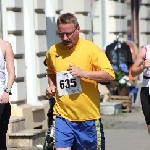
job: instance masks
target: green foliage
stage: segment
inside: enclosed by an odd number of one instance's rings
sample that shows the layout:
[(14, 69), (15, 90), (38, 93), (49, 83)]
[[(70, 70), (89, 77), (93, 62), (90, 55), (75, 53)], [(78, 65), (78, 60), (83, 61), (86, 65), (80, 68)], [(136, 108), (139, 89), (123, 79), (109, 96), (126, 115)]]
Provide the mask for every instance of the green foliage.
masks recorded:
[(118, 69), (113, 72), (115, 72), (115, 76), (116, 86), (119, 87), (131, 86), (129, 81), (129, 77), (120, 69)]

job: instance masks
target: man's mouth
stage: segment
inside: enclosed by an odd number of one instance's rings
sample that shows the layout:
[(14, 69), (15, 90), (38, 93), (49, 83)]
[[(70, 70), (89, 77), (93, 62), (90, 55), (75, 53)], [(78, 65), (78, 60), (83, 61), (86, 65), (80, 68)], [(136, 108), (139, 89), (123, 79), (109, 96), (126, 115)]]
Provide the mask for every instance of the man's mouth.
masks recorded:
[(73, 42), (69, 41), (63, 41), (64, 44), (67, 45), (71, 44)]

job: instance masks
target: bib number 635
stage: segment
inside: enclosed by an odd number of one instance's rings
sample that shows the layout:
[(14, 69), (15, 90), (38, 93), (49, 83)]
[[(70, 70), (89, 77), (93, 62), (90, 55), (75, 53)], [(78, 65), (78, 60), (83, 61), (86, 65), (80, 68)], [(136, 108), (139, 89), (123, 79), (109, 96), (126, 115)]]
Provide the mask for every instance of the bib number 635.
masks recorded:
[(64, 71), (60, 72), (57, 72), (56, 77), (57, 85), (58, 95), (61, 96), (74, 94), (83, 92), (82, 91), (81, 85), (80, 83), (80, 79), (78, 78), (73, 78), (69, 71)]
[(73, 87), (76, 87), (77, 85), (76, 79), (72, 79), (74, 78), (70, 79), (60, 80), (59, 84), (61, 89)]

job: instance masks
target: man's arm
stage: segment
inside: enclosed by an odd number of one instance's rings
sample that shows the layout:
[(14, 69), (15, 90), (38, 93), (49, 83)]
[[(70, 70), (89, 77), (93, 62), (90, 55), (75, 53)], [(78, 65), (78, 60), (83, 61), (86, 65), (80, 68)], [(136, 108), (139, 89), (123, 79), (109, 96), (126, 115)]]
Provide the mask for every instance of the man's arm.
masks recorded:
[(146, 53), (146, 52), (145, 48), (141, 48), (143, 49), (140, 49), (136, 56), (134, 63), (132, 66), (131, 71), (131, 73), (133, 77), (138, 75), (142, 73), (145, 68), (145, 64), (144, 60)]
[[(15, 77), (15, 73), (14, 60), (14, 56), (11, 45), (9, 42), (3, 41), (1, 39), (0, 43), (1, 41), (1, 45), (2, 51), (3, 52), (6, 62), (6, 67), (8, 74), (8, 79), (6, 87), (9, 89), (11, 89), (14, 82)], [(9, 101), (9, 94), (8, 92), (4, 92), (0, 99), (1, 104), (8, 103)]]
[(56, 88), (56, 74), (48, 74), (48, 83), (49, 87), (55, 86)]
[(114, 78), (108, 73), (102, 70), (98, 71), (84, 71), (83, 73), (83, 77), (89, 79), (101, 82), (105, 82), (114, 80)]
[(12, 86), (14, 82), (15, 77), (15, 73), (14, 60), (14, 55), (12, 49), (12, 48), (9, 42), (6, 42), (5, 45), (5, 52), (6, 66), (8, 73), (8, 81), (6, 87), (7, 85), (7, 88), (11, 89)]
[(105, 71), (102, 70), (98, 71), (87, 71), (83, 70), (78, 67), (74, 66), (70, 66), (68, 70), (73, 75), (71, 76), (76, 77), (83, 78), (81, 77), (86, 78), (92, 80), (94, 80), (100, 82), (105, 82), (110, 81), (115, 79), (110, 75), (110, 74)]
[(55, 96), (56, 90), (56, 75), (54, 74), (48, 74), (48, 86), (46, 90), (46, 94), (48, 97), (52, 97)]

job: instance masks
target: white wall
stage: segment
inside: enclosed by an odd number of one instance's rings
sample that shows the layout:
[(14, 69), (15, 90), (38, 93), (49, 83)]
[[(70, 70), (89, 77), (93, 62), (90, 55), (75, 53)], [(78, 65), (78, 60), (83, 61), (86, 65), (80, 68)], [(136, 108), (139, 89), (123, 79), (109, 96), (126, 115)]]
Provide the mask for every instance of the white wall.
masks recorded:
[[(11, 103), (17, 105), (23, 103), (27, 103), (31, 105), (41, 105), (39, 98), (45, 97), (45, 89), (47, 86), (47, 80), (45, 76), (46, 68), (43, 64), (45, 58), (45, 54), (49, 47), (54, 44), (60, 41), (60, 40), (56, 34), (57, 27), (56, 26), (56, 22), (59, 15), (65, 12), (75, 13), (79, 22), (81, 29), (80, 37), (91, 40), (95, 43), (101, 48), (109, 41), (113, 41), (116, 37), (115, 32), (120, 32), (125, 33), (127, 28), (126, 17), (126, 4), (115, 1), (106, 0), (100, 1), (102, 0), (2, 0), (2, 9), (3, 31), (3, 39), (8, 40), (12, 45), (15, 57), (16, 80), (12, 89), (13, 94), (11, 98)], [(122, 17), (125, 19), (116, 19), (115, 16)]]
[(45, 96), (45, 89), (47, 85), (47, 81), (45, 76), (46, 68), (43, 64), (45, 58), (45, 54), (48, 48), (47, 44), (46, 35), (46, 18), (45, 9), (46, 4), (45, 0), (10, 0), (2, 0), (3, 18), (3, 40), (7, 40), (11, 43), (13, 51), (15, 55), (15, 63), (16, 79), (12, 89), (11, 103), (18, 105), (23, 103), (27, 103), (33, 105), (42, 105), (37, 98)]
[(141, 3), (139, 16), (140, 18), (140, 26), (139, 24), (140, 28), (140, 35), (139, 33), (140, 37), (140, 47), (144, 46), (150, 43), (149, 40), (150, 42), (150, 25), (149, 27), (150, 23), (150, 8), (149, 4), (150, 6), (150, 1), (148, 0), (142, 0)]

